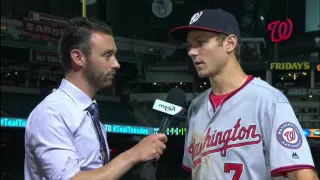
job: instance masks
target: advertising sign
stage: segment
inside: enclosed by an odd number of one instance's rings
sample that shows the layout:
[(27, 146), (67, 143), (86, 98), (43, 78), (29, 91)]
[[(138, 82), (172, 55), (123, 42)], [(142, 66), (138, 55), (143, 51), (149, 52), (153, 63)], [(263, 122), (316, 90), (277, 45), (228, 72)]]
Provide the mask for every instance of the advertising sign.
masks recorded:
[(62, 34), (65, 30), (67, 21), (62, 18), (45, 14), (31, 11), (30, 13), (29, 11), (29, 16), (24, 18), (23, 21), (23, 31), (24, 35), (28, 35), (42, 40), (59, 40)]
[(310, 95), (319, 96), (320, 94), (320, 89), (318, 88), (308, 88), (310, 89), (306, 88), (289, 88), (286, 93), (287, 94), (290, 96), (299, 96)]
[(320, 138), (320, 129), (303, 129), (305, 136), (311, 138)]
[(29, 19), (34, 21), (49, 22), (49, 23), (62, 24), (66, 25), (67, 24), (67, 20), (61, 17), (49, 15), (50, 14), (46, 14), (33, 11), (29, 11), (28, 18)]
[(270, 69), (273, 70), (310, 70), (311, 64), (310, 66), (310, 62), (272, 62), (274, 63), (270, 63)]
[(33, 63), (40, 64), (44, 64), (56, 66), (60, 66), (62, 65), (61, 61), (58, 56), (58, 53), (56, 52), (44, 51), (40, 50), (36, 50), (32, 49), (31, 51), (30, 49), (30, 62)]
[[(134, 135), (146, 135), (157, 134), (160, 128), (156, 127), (152, 127), (134, 126), (125, 125), (107, 124), (103, 124), (105, 128), (106, 132), (111, 133), (129, 134)], [(20, 128), (25, 128), (26, 126), (26, 119), (10, 118), (5, 117), (1, 117), (1, 127)], [(175, 136), (184, 136), (186, 133), (186, 127), (179, 126), (181, 127), (171, 127), (167, 128), (166, 135)], [(303, 133), (306, 137), (311, 138), (320, 138), (320, 129), (313, 129), (303, 128)]]
[(268, 30), (271, 31), (271, 38), (272, 42), (277, 43), (282, 42), (280, 41), (288, 40), (291, 36), (293, 32), (293, 24), (291, 20), (291, 19), (288, 18), (283, 21), (277, 20), (279, 21), (273, 21), (268, 24)]

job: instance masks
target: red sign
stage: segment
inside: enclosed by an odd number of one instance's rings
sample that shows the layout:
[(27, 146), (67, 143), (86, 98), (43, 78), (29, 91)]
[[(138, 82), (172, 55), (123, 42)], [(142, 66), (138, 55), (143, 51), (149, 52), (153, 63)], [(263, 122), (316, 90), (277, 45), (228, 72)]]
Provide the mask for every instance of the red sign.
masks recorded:
[(67, 20), (61, 17), (53, 16), (48, 14), (40, 13), (32, 11), (29, 11), (28, 18), (29, 19), (35, 21), (47, 22), (57, 24), (67, 24)]
[(61, 35), (65, 30), (67, 22), (64, 18), (36, 12), (32, 11), (30, 11), (28, 15), (28, 17), (23, 19), (23, 31), (25, 35), (29, 35), (39, 39), (46, 40), (59, 40), (61, 36)]
[(289, 39), (291, 37), (293, 30), (293, 25), (292, 21), (288, 18), (284, 21), (273, 21), (268, 24), (268, 30), (271, 31), (271, 38), (272, 42), (277, 43), (281, 42), (281, 41)]
[(317, 67), (316, 67), (318, 72), (320, 72), (320, 64), (318, 64)]
[(61, 24), (48, 23), (40, 21), (36, 21), (25, 18), (23, 22), (24, 27), (23, 25), (24, 34), (34, 36), (40, 39), (46, 39), (57, 40), (59, 39), (66, 28), (66, 26)]

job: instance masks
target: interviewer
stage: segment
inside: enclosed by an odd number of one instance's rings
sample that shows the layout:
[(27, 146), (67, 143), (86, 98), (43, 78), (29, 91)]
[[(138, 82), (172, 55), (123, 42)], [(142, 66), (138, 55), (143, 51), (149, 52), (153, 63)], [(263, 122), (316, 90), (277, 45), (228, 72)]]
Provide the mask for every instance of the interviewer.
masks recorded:
[(25, 134), (25, 167), (24, 165), (25, 180), (41, 180), (45, 179), (56, 180), (113, 180), (118, 179), (122, 176), (131, 168), (138, 163), (160, 158), (166, 146), (167, 138), (164, 134), (151, 135), (145, 138), (134, 147), (121, 154), (109, 162), (110, 158), (108, 145), (106, 140), (107, 138), (104, 128), (99, 119), (97, 103), (94, 98), (98, 90), (111, 86), (116, 71), (120, 66), (115, 56), (117, 49), (113, 37), (111, 27), (100, 21), (83, 18), (75, 18), (68, 23), (67, 29), (60, 40), (59, 47), (59, 57), (63, 64), (66, 74), (59, 87), (54, 92), (49, 95), (33, 110), (28, 118)]

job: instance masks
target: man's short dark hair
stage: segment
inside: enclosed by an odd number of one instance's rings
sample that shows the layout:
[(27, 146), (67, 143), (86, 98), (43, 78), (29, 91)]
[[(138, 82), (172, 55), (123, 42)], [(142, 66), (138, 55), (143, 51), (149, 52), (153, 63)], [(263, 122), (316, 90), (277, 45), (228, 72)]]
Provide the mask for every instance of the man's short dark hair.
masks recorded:
[(91, 36), (93, 32), (99, 32), (107, 34), (113, 36), (112, 29), (109, 25), (99, 20), (95, 19), (89, 19), (81, 17), (75, 17), (77, 18), (70, 19), (68, 23), (65, 31), (62, 35), (60, 40), (58, 49), (59, 53), (59, 57), (61, 60), (65, 71), (68, 72), (71, 68), (72, 61), (71, 52), (74, 49), (78, 49), (82, 51), (87, 57), (91, 57)]

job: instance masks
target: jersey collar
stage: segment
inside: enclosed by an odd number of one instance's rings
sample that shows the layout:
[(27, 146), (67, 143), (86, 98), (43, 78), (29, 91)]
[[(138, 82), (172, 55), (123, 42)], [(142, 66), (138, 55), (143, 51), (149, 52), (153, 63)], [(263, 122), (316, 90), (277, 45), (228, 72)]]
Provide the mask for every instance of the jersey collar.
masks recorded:
[[(225, 97), (220, 105), (220, 107), (227, 101), (232, 97), (242, 90), (245, 87), (255, 78), (251, 75), (250, 74), (247, 78), (247, 80), (238, 88), (232, 92), (226, 97)], [(213, 113), (217, 110), (213, 108), (215, 107), (214, 106), (211, 97), (212, 91), (211, 87), (210, 90), (209, 90), (207, 95), (208, 99), (208, 110), (211, 117), (211, 113), (213, 116)]]

